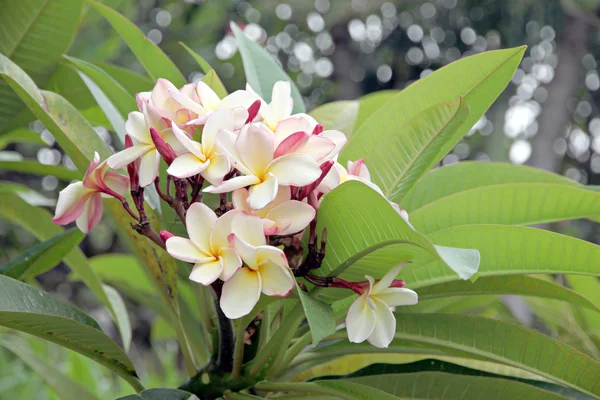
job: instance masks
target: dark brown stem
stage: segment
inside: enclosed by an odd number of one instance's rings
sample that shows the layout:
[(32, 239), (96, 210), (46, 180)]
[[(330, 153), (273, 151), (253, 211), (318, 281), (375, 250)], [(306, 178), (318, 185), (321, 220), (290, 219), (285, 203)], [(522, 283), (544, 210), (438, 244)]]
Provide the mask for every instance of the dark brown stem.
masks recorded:
[(202, 201), (202, 194), (201, 190), (204, 182), (204, 178), (200, 176), (199, 176), (194, 185), (193, 184), (193, 188), (191, 196), (191, 204)]
[[(163, 193), (160, 188), (159, 183), (159, 177), (157, 177), (154, 182), (156, 190), (160, 198), (164, 201), (170, 205), (172, 205), (173, 200), (170, 195), (166, 194)], [(168, 191), (169, 180), (168, 178), (167, 181), (167, 189)]]
[(122, 200), (122, 202), (121, 202), (123, 207), (129, 214), (134, 220), (139, 221), (139, 217), (132, 211), (127, 201), (126, 200)]

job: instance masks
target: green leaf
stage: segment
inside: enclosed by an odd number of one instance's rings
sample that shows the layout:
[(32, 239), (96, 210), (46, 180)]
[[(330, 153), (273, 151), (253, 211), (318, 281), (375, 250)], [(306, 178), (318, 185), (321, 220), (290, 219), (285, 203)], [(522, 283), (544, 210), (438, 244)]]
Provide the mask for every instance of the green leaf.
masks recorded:
[(577, 186), (578, 183), (561, 175), (556, 174), (527, 166), (493, 162), (475, 162), (467, 161), (448, 166), (438, 168), (424, 175), (413, 187), (403, 199), (401, 206), (410, 213), (415, 210), (444, 197), (460, 192), (485, 186), (513, 183), (545, 183)]
[(38, 133), (25, 128), (20, 128), (0, 135), (0, 150), (5, 149), (8, 145), (18, 143), (23, 143), (36, 144), (44, 146), (47, 144), (41, 137)]
[(340, 380), (338, 381), (328, 380), (305, 383), (269, 382), (262, 382), (257, 384), (256, 388), (262, 391), (275, 392), (300, 393), (316, 393), (336, 396), (336, 398), (351, 400), (396, 400), (398, 398), (383, 391), (352, 382)]
[(160, 48), (148, 39), (140, 29), (133, 23), (116, 11), (98, 2), (92, 1), (87, 2), (100, 13), (104, 17), (127, 44), (145, 69), (152, 80), (155, 81), (159, 78), (163, 78), (169, 80), (176, 86), (182, 86), (187, 83), (185, 78), (176, 66)]
[[(450, 136), (447, 141), (440, 141), (429, 150), (438, 152), (427, 160), (427, 165), (435, 165), (450, 150), (460, 137), (464, 136), (505, 88), (517, 67), (525, 50), (525, 46), (517, 48), (486, 52), (465, 58), (444, 67), (411, 85), (374, 112), (357, 130), (349, 140), (341, 155), (343, 161), (365, 158), (367, 165), (379, 164), (372, 173), (373, 181), (379, 185), (389, 181), (386, 174), (394, 177), (403, 172), (392, 169), (395, 164), (387, 165), (378, 161), (377, 157), (390, 146), (387, 141), (374, 139), (374, 133), (385, 132), (389, 135), (393, 134), (402, 135), (407, 121), (435, 104), (453, 101), (461, 96), (468, 105), (469, 115), (454, 131), (454, 135)], [(390, 200), (399, 202), (410, 187), (406, 184), (400, 191), (394, 191), (384, 184), (382, 189), (386, 195), (393, 195)], [(417, 138), (403, 142), (403, 149), (411, 149), (411, 153), (420, 152), (427, 143), (416, 142)], [(428, 92), (430, 96), (422, 96)]]
[(471, 355), (521, 368), (596, 397), (600, 396), (600, 383), (597, 378), (600, 374), (600, 363), (584, 354), (550, 337), (518, 325), (490, 319), (452, 314), (396, 314), (397, 328), (395, 338), (399, 340), (406, 340), (419, 344), (429, 345), (434, 347)]
[[(0, 52), (18, 64), (40, 85), (45, 84), (52, 74), (62, 54), (67, 51), (76, 32), (84, 4), (84, 0), (25, 0), (21, 1), (1, 0), (0, 5), (0, 25), (2, 29), (0, 33)], [(2, 103), (0, 110), (0, 130), (4, 129), (8, 121), (25, 109), (23, 103), (5, 82), (0, 81), (0, 96)]]
[(208, 62), (183, 42), (179, 42), (179, 43), (195, 60), (198, 64), (202, 71), (206, 74), (210, 71), (212, 70), (212, 68)]
[(52, 165), (42, 164), (36, 161), (30, 160), (22, 160), (18, 161), (0, 161), (0, 171), (10, 171), (43, 176), (47, 176), (50, 175), (64, 181), (80, 180), (82, 178), (82, 174), (78, 171), (69, 169), (60, 165)]
[(53, 268), (69, 253), (81, 242), (85, 235), (75, 228), (62, 232), (62, 233), (32, 247), (27, 250), (17, 258), (0, 267), (0, 274), (8, 276), (15, 279), (22, 280), (36, 276)]
[(468, 282), (458, 281), (428, 286), (420, 289), (418, 293), (420, 301), (453, 296), (483, 295), (494, 294), (499, 295), (508, 294), (539, 297), (564, 301), (574, 305), (598, 312), (600, 308), (587, 297), (575, 291), (549, 281), (532, 277), (515, 275), (517, 276), (492, 276), (480, 278), (473, 282)]
[(248, 37), (233, 21), (230, 26), (236, 38), (239, 51), (242, 57), (246, 79), (254, 91), (268, 103), (271, 101), (272, 91), (274, 84), (278, 81), (289, 81), (291, 86), (291, 96), (293, 100), (293, 113), (305, 113), (305, 107), (303, 99), (298, 89), (295, 84), (273, 57), (260, 45)]
[(313, 297), (308, 293), (306, 293), (296, 284), (298, 294), (302, 304), (310, 329), (312, 337), (312, 345), (315, 346), (322, 340), (334, 332), (336, 327), (335, 320), (333, 316), (333, 312), (330, 305), (323, 302)]
[(210, 70), (202, 80), (205, 83), (221, 98), (227, 97), (227, 91), (223, 84), (214, 70)]
[(338, 101), (334, 102), (328, 103), (313, 109), (309, 114), (322, 124), (325, 130), (338, 130), (346, 134), (347, 137), (350, 137), (354, 130), (360, 107), (360, 103), (357, 101)]
[(99, 400), (96, 396), (80, 383), (73, 380), (69, 377), (61, 372), (55, 365), (40, 357), (32, 351), (26, 341), (14, 335), (3, 335), (0, 344), (5, 348), (13, 353), (18, 357), (30, 368), (42, 378), (47, 385), (51, 387), (62, 400), (80, 400), (84, 399), (95, 400)]
[[(588, 298), (598, 300), (598, 295), (600, 292), (600, 283), (596, 277), (592, 277), (569, 275), (564, 277), (568, 285), (579, 294)], [(575, 314), (581, 314), (582, 324), (589, 335), (600, 339), (600, 314), (589, 310), (578, 308), (573, 303), (573, 310)]]
[(126, 89), (129, 94), (133, 97), (140, 92), (150, 91), (154, 87), (154, 82), (149, 78), (128, 69), (108, 63), (98, 62), (94, 64), (99, 67), (108, 74), (124, 88)]
[(359, 99), (359, 103), (360, 103), (358, 116), (355, 125), (355, 131), (376, 111), (386, 103), (401, 92), (398, 90), (384, 90), (371, 93), (364, 96)]
[[(364, 275), (368, 274), (379, 279), (393, 266), (405, 261), (414, 260), (416, 256), (423, 257), (427, 260), (441, 260), (447, 263), (449, 267), (461, 274), (467, 270), (476, 271), (479, 261), (479, 254), (476, 250), (436, 248), (428, 239), (411, 228), (388, 202), (385, 198), (361, 182), (355, 181), (347, 181), (324, 196), (318, 212), (318, 220), (317, 233), (322, 232), (323, 228), (327, 228), (327, 252), (322, 266), (316, 273), (329, 276), (339, 275), (348, 280), (364, 280)], [(394, 258), (392, 262), (380, 258), (382, 251)], [(376, 251), (376, 255), (364, 263), (360, 261)], [(448, 274), (453, 274), (449, 268)]]
[(132, 328), (128, 313), (124, 300), (116, 289), (108, 285), (103, 285), (103, 287), (112, 304), (116, 314), (117, 322), (121, 336), (122, 341), (125, 352), (129, 352), (132, 340)]
[(37, 336), (78, 352), (112, 370), (135, 387), (140, 387), (133, 365), (127, 356), (116, 343), (102, 332), (96, 321), (81, 311), (41, 291), (26, 284), (4, 276), (0, 276), (0, 285), (3, 294), (0, 298), (0, 325)]
[(513, 183), (480, 187), (456, 193), (439, 199), (413, 211), (410, 215), (410, 220), (417, 230), (424, 233), (431, 233), (456, 226), (476, 224), (529, 225), (572, 219), (600, 216), (600, 193), (588, 190), (582, 187), (545, 183)]
[(191, 398), (192, 394), (181, 390), (175, 389), (164, 389), (161, 388), (157, 389), (148, 389), (141, 392), (139, 394), (122, 397), (116, 400), (187, 400)]
[(17, 196), (28, 204), (36, 206), (47, 207), (56, 205), (56, 200), (47, 197), (35, 191), (24, 185), (16, 183), (4, 181), (0, 181), (0, 193), (4, 193), (13, 194)]

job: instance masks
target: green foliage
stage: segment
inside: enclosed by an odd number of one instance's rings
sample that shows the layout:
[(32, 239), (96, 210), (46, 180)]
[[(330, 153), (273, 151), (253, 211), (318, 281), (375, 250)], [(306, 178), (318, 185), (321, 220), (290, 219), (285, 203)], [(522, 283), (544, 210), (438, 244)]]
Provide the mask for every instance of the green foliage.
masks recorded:
[(149, 389), (143, 391), (138, 394), (124, 397), (117, 399), (120, 400), (186, 400), (190, 398), (191, 394), (184, 391), (179, 390), (175, 389)]
[(312, 345), (315, 346), (323, 339), (332, 334), (335, 330), (335, 322), (331, 306), (315, 298), (297, 286), (297, 292), (301, 301), (310, 329), (312, 337)]

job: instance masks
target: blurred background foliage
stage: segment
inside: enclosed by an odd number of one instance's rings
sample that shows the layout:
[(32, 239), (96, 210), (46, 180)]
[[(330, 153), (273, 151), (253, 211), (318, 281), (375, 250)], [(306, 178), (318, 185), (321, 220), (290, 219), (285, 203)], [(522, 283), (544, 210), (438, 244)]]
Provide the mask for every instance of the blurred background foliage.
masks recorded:
[[(249, 36), (263, 44), (280, 61), (301, 90), (309, 109), (334, 100), (354, 100), (376, 91), (400, 89), (455, 60), (478, 52), (527, 44), (529, 48), (509, 87), (494, 105), (442, 162), (446, 166), (463, 160), (500, 161), (531, 165), (556, 172), (585, 184), (600, 185), (600, 113), (598, 107), (600, 83), (597, 60), (600, 55), (600, 0), (505, 0), (432, 0), (428, 1), (334, 0), (243, 1), (239, 0), (105, 0), (106, 4), (133, 20), (151, 41), (159, 45), (194, 83), (203, 77), (196, 63), (180, 43), (188, 45), (214, 67), (230, 92), (245, 85), (243, 67), (228, 23), (231, 19), (242, 25)], [(0, 135), (0, 191), (22, 184), (22, 196), (37, 205), (52, 206), (60, 189), (71, 179), (67, 170), (74, 167), (39, 121), (32, 121), (27, 128)], [(455, 310), (521, 322), (558, 337), (598, 358), (600, 324), (592, 328), (597, 336), (589, 335), (569, 306), (517, 298), (488, 296), (449, 300), (440, 311), (451, 312)], [(126, 298), (134, 331), (133, 356), (142, 361), (150, 383), (155, 376), (162, 386), (175, 386), (183, 379), (177, 369), (177, 347), (170, 341), (171, 329), (133, 299)], [(98, 13), (88, 9), (79, 24), (77, 36), (68, 54), (106, 67), (107, 63), (139, 72), (120, 84), (138, 91), (151, 89), (152, 82), (142, 76), (143, 69), (120, 38)], [(93, 382), (109, 399), (121, 393), (118, 382), (93, 363), (33, 338), (15, 338), (28, 343), (12, 342), (11, 348), (33, 349), (33, 360), (65, 360), (53, 367), (78, 381)], [(88, 89), (64, 59), (49, 75), (45, 88), (62, 94), (93, 121), (101, 137), (110, 144), (113, 138), (108, 123)], [(55, 399), (36, 374), (25, 373), (31, 366), (15, 358), (12, 351), (0, 350), (0, 398)], [(107, 311), (95, 303), (86, 288), (68, 277), (69, 270), (62, 265), (38, 277), (39, 283), (50, 292), (89, 311), (108, 332), (115, 331)], [(30, 233), (0, 220), (0, 252), (3, 264), (37, 241)], [(85, 239), (81, 246), (88, 256), (125, 251), (106, 220)], [(62, 179), (42, 174), (22, 174), (5, 168), (8, 161), (34, 159), (50, 168), (63, 167)], [(548, 228), (599, 243), (598, 226), (588, 221), (569, 221)], [(596, 287), (574, 278), (570, 285), (578, 285), (593, 300), (600, 300)], [(171, 364), (171, 368), (157, 369), (156, 356)], [(18, 135), (29, 139), (16, 143), (10, 139)], [(24, 113), (20, 121), (31, 119)], [(548, 320), (561, 321), (553, 326)]]

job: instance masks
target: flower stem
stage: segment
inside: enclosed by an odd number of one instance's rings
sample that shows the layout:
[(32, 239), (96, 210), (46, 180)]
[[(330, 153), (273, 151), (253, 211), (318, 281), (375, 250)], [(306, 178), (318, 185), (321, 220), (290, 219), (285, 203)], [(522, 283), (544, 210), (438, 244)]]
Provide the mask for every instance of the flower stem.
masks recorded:
[(233, 324), (231, 320), (227, 318), (221, 309), (220, 304), (216, 304), (216, 310), (219, 334), (219, 343), (218, 354), (215, 367), (217, 371), (224, 372), (230, 372), (233, 368), (233, 357), (234, 341)]
[(236, 379), (240, 377), (242, 369), (244, 352), (244, 340), (246, 329), (245, 325), (242, 320), (240, 320), (237, 328), (235, 340), (234, 356), (233, 361), (232, 378)]

